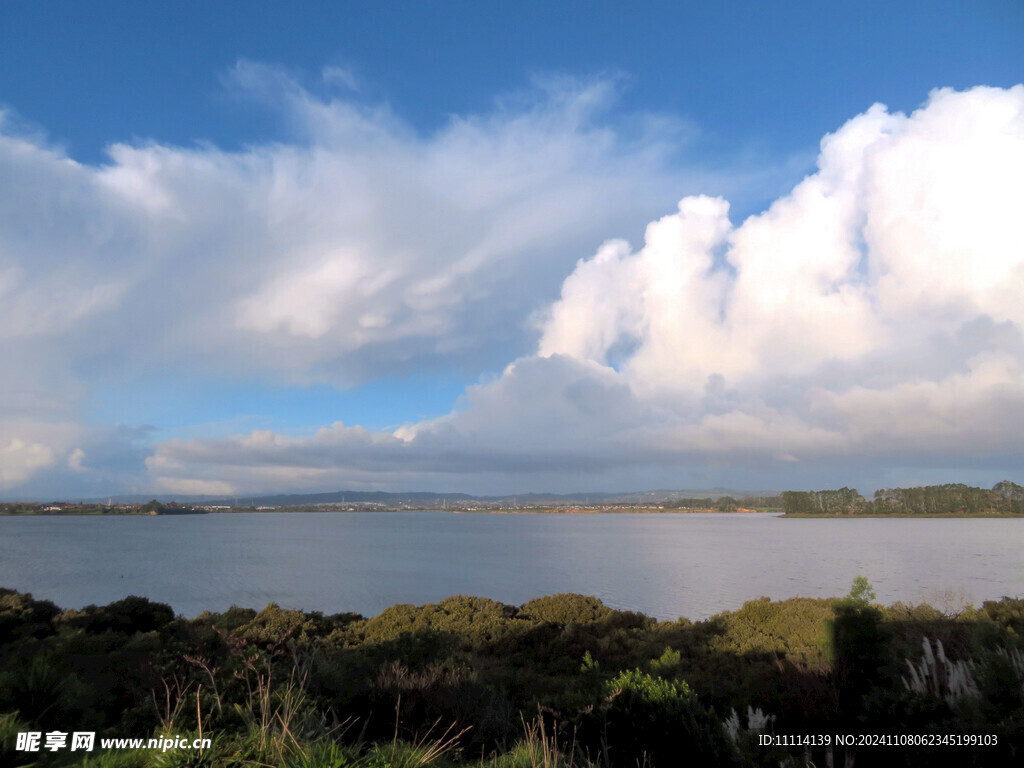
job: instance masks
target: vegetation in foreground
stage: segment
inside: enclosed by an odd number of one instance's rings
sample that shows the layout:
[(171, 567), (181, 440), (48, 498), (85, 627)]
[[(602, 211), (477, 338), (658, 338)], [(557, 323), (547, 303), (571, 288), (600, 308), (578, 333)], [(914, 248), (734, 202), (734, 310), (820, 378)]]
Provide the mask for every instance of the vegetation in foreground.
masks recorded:
[[(68, 610), (14, 591), (0, 589), (0, 763), (13, 765), (149, 768), (179, 766), (284, 766), (288, 768), (401, 768), (416, 766), (491, 768), (622, 768), (680, 766), (928, 765), (951, 756), (963, 766), (1016, 765), (1024, 752), (1024, 599), (1005, 598), (951, 616), (926, 605), (879, 606), (867, 581), (859, 577), (843, 599), (756, 600), (705, 621), (658, 622), (644, 615), (609, 609), (595, 598), (568, 594), (538, 598), (518, 607), (461, 595), (428, 606), (396, 605), (373, 617), (304, 613), (270, 605), (258, 612), (242, 608), (181, 619), (167, 606), (133, 596), (103, 607)], [(186, 736), (212, 738), (210, 749), (30, 753), (14, 750), (18, 731), (97, 731), (97, 737)], [(862, 747), (759, 745), (761, 736), (867, 734), (964, 738), (996, 737), (994, 746)]]

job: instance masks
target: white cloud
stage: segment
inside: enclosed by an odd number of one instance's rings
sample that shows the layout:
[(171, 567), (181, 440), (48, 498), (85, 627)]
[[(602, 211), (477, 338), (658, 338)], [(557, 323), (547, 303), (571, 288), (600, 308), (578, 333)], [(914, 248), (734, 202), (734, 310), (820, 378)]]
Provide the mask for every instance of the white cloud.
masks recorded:
[[(382, 376), (409, 374), (423, 367), (475, 372), (497, 368), (533, 343), (525, 318), (552, 298), (558, 283), (588, 244), (639, 225), (683, 188), (730, 187), (729, 176), (674, 169), (667, 155), (669, 134), (638, 139), (615, 127), (608, 114), (615, 88), (603, 81), (550, 83), (496, 106), (492, 114), (458, 117), (431, 135), (418, 134), (385, 106), (311, 94), (285, 72), (241, 61), (228, 78), (229, 86), (283, 114), (295, 133), (294, 141), (227, 152), (208, 145), (186, 148), (149, 143), (111, 145), (109, 163), (93, 168), (0, 120), (0, 337), (4, 344), (5, 377), (0, 382), (0, 420), (25, 417), (39, 424), (79, 423), (88, 394), (105, 385), (177, 370), (277, 384), (321, 382), (344, 387)], [(356, 84), (348, 72), (328, 68), (323, 79), (338, 92)], [(67, 468), (73, 445), (37, 443), (54, 452), (55, 462)], [(19, 483), (28, 469), (0, 476), (0, 487)]]
[(4, 444), (0, 443), (0, 485), (13, 485), (24, 481), (41, 468), (49, 467), (54, 462), (53, 452), (48, 445), (37, 443), (27, 443), (18, 437), (10, 437)]
[(67, 460), (68, 467), (75, 472), (84, 472), (88, 469), (84, 464), (86, 457), (84, 450), (80, 448), (74, 448), (70, 453)]
[[(679, 473), (756, 467), (785, 479), (809, 466), (857, 467), (895, 461), (927, 468), (984, 462), (1015, 467), (1024, 449), (1024, 266), (1018, 211), (1024, 193), (1024, 87), (936, 92), (909, 117), (876, 105), (822, 140), (818, 169), (761, 214), (735, 225), (723, 194), (750, 177), (672, 170), (671, 148), (686, 132), (664, 122), (637, 136), (605, 115), (615, 89), (609, 82), (549, 81), (483, 115), (457, 117), (432, 135), (418, 135), (386, 106), (315, 96), (279, 70), (242, 61), (231, 73), (230, 85), (286, 114), (296, 140), (229, 153), (210, 146), (113, 145), (108, 165), (91, 168), (0, 120), (0, 326), (5, 371), (0, 380), (0, 488), (89, 487), (90, 480), (213, 493), (352, 485), (379, 487), (587, 486), (640, 478), (678, 485)], [(338, 423), (306, 438), (260, 432), (229, 439), (164, 442), (146, 459), (144, 431), (83, 427), (86, 398), (107, 382), (177, 370), (268, 382), (326, 382), (340, 386), (424, 368), (492, 371), (513, 359), (502, 375), (469, 389), (452, 414), (380, 433)], [(644, 246), (635, 251), (622, 239), (678, 196), (702, 191), (647, 227)], [(347, 93), (358, 83), (346, 71), (324, 70), (323, 82)], [(592, 259), (578, 256), (605, 240)]]
[[(726, 479), (756, 465), (784, 484), (808, 465), (853, 474), (886, 462), (919, 467), (1018, 467), (1024, 448), (1024, 251), (1020, 247), (1019, 203), (1024, 199), (1024, 85), (1009, 89), (935, 90), (925, 106), (908, 117), (876, 105), (823, 139), (818, 169), (760, 215), (733, 227), (725, 200), (704, 196), (683, 198), (678, 211), (648, 226), (644, 247), (633, 254), (623, 241), (609, 241), (565, 278), (560, 298), (543, 314), (538, 354), (519, 359), (496, 380), (471, 388), (458, 408), (446, 417), (404, 427), (392, 435), (336, 425), (310, 438), (284, 438), (271, 434), (160, 445), (149, 469), (160, 478), (220, 477), (238, 488), (288, 487), (337, 486), (360, 479), (460, 478), (464, 488), (499, 475), (522, 483), (563, 473), (575, 485), (642, 476), (643, 468), (661, 467), (663, 479), (715, 465)], [(333, 321), (322, 313), (331, 305), (314, 290), (308, 307), (276, 308), (289, 333), (325, 334)], [(497, 262), (485, 247), (431, 278), (460, 297), (455, 307), (474, 300), (459, 276)], [(328, 293), (349, 291), (375, 270), (333, 275), (320, 263), (307, 279)], [(418, 317), (450, 333), (450, 311), (430, 308)], [(516, 168), (514, 179), (543, 178), (543, 165)], [(531, 220), (529, 197), (514, 219)], [(577, 151), (551, 149), (557, 162)], [(382, 331), (370, 322), (367, 335)]]

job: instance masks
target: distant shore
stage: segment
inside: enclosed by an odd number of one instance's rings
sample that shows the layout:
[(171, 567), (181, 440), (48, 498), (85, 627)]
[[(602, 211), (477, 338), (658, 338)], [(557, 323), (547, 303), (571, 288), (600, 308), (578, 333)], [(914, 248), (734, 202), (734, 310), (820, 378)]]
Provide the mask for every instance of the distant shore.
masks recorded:
[(762, 510), (747, 508), (741, 508), (730, 510), (720, 510), (711, 508), (689, 509), (649, 507), (634, 507), (583, 508), (532, 507), (524, 508), (470, 509), (457, 509), (447, 510), (456, 513), (518, 514), (695, 514), (774, 513), (782, 513), (781, 509)]
[(31, 516), (150, 516), (207, 514), (210, 510), (201, 507), (173, 504), (164, 504), (154, 501), (146, 504), (113, 504), (73, 503), (67, 502), (37, 503), (22, 502), (18, 503), (0, 503), (0, 516), (16, 517)]
[(730, 510), (719, 510), (711, 508), (689, 509), (645, 507), (571, 508), (543, 507), (504, 508), (374, 507), (341, 508), (337, 507), (285, 507), (263, 508), (239, 507), (220, 509), (207, 509), (199, 508), (187, 511), (144, 511), (140, 509), (45, 509), (22, 509), (11, 511), (0, 508), (0, 517), (57, 516), (155, 516), (193, 514), (251, 514), (271, 512), (289, 513), (300, 512), (335, 513), (370, 512), (428, 512), (437, 511), (455, 514), (552, 514), (575, 515), (624, 514), (749, 514), (767, 513), (782, 514), (782, 509), (763, 510), (746, 508)]
[(390, 512), (443, 511), (455, 513), (544, 514), (649, 514), (774, 513), (787, 517), (843, 518), (848, 517), (918, 517), (953, 518), (1024, 517), (1024, 486), (1004, 479), (988, 489), (955, 483), (907, 488), (879, 488), (869, 500), (852, 488), (812, 491), (748, 492), (726, 495), (712, 491), (649, 491), (630, 493), (584, 493), (562, 494), (534, 493), (498, 496), (474, 496), (462, 493), (442, 494), (421, 491), (398, 493), (343, 491), (324, 493), (241, 497), (245, 504), (239, 504), (239, 498), (193, 498), (182, 501), (144, 501), (144, 496), (68, 501), (0, 502), (0, 515), (161, 515), (262, 512)]
[(436, 507), (401, 507), (367, 506), (345, 507), (334, 506), (296, 507), (241, 507), (210, 509), (198, 508), (144, 509), (139, 507), (129, 508), (106, 508), (69, 506), (65, 508), (33, 508), (29, 505), (0, 504), (0, 517), (36, 517), (83, 516), (104, 517), (227, 514), (292, 513), (300, 512), (331, 513), (447, 512), (453, 514), (554, 515), (662, 514), (770, 514), (780, 518), (797, 519), (1000, 519), (1024, 519), (1023, 514), (986, 512), (926, 513), (787, 513), (777, 508), (740, 508), (725, 510), (710, 508), (674, 508), (613, 506), (596, 508), (582, 507), (512, 507), (508, 508)]
[(963, 513), (862, 513), (846, 514), (788, 513), (779, 515), (779, 517), (786, 518), (813, 519), (850, 519), (854, 518), (863, 519), (897, 518), (902, 519), (974, 519), (985, 518), (1008, 519), (1024, 519), (1024, 515), (1011, 513)]

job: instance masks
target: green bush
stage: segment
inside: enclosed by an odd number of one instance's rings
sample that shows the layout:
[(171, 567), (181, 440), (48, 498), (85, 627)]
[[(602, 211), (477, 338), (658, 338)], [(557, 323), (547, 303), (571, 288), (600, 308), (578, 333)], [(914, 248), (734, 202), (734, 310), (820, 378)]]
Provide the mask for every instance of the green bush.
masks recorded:
[(582, 719), (581, 732), (592, 749), (596, 747), (610, 768), (632, 768), (637, 765), (648, 765), (655, 768), (680, 765), (695, 766), (726, 766), (738, 764), (738, 756), (717, 718), (701, 705), (696, 695), (685, 682), (671, 681), (636, 669), (622, 671), (605, 683), (603, 699)]
[[(908, 732), (997, 733), (1006, 751), (978, 752), (1011, 763), (1024, 748), (1023, 600), (1010, 597), (950, 616), (928, 606), (874, 606), (871, 585), (859, 578), (845, 599), (754, 600), (704, 622), (658, 622), (642, 614), (612, 610), (593, 597), (554, 594), (516, 607), (487, 599), (459, 596), (424, 606), (398, 605), (366, 620), (353, 614), (326, 616), (269, 606), (259, 612), (237, 607), (191, 619), (175, 618), (168, 607), (138, 598), (62, 613), (50, 603), (0, 589), (0, 708), (0, 738), (14, 719), (35, 731), (68, 723), (109, 736), (148, 734), (159, 728), (215, 734), (216, 746), (201, 757), (184, 753), (163, 758), (95, 756), (90, 764), (188, 765), (280, 765), (292, 768), (397, 768), (401, 765), (548, 768), (646, 766), (757, 764), (827, 760), (827, 754), (779, 753), (736, 748), (721, 725), (729, 712), (770, 711), (777, 733), (824, 732), (834, 728), (890, 729), (896, 724)], [(920, 666), (922, 636), (941, 643), (949, 658), (968, 661), (978, 692), (953, 703), (904, 689), (908, 658)], [(461, 734), (444, 754), (427, 757), (436, 734), (452, 723)], [(522, 718), (535, 718), (542, 731), (522, 736)], [(874, 755), (857, 753), (857, 762), (872, 762)]]
[(608, 608), (597, 598), (570, 593), (561, 593), (534, 599), (522, 605), (520, 615), (534, 621), (562, 625), (596, 622), (608, 618), (612, 613), (612, 609)]
[(131, 634), (157, 631), (176, 618), (174, 612), (167, 604), (154, 602), (142, 597), (128, 596), (122, 600), (113, 602), (106, 606), (91, 605), (81, 610), (71, 610), (63, 612), (54, 619), (61, 626), (76, 629), (82, 629), (91, 634), (110, 632), (122, 634)]
[(32, 595), (0, 587), (0, 645), (29, 638), (42, 638), (54, 633), (52, 621), (60, 613), (60, 609), (50, 601), (40, 601), (33, 599)]

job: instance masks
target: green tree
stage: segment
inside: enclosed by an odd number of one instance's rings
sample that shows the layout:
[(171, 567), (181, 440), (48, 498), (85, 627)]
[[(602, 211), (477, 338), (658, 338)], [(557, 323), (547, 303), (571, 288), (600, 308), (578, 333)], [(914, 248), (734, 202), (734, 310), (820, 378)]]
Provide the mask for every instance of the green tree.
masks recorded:
[(862, 575), (858, 575), (854, 579), (849, 593), (845, 599), (852, 604), (861, 607), (867, 607), (877, 596), (874, 589), (866, 577)]
[(836, 601), (833, 605), (834, 618), (829, 622), (834, 671), (839, 697), (840, 712), (851, 713), (861, 710), (864, 697), (870, 689), (884, 662), (886, 639), (881, 623), (882, 612), (869, 603), (876, 596), (873, 588), (864, 576), (856, 576), (847, 596)]

